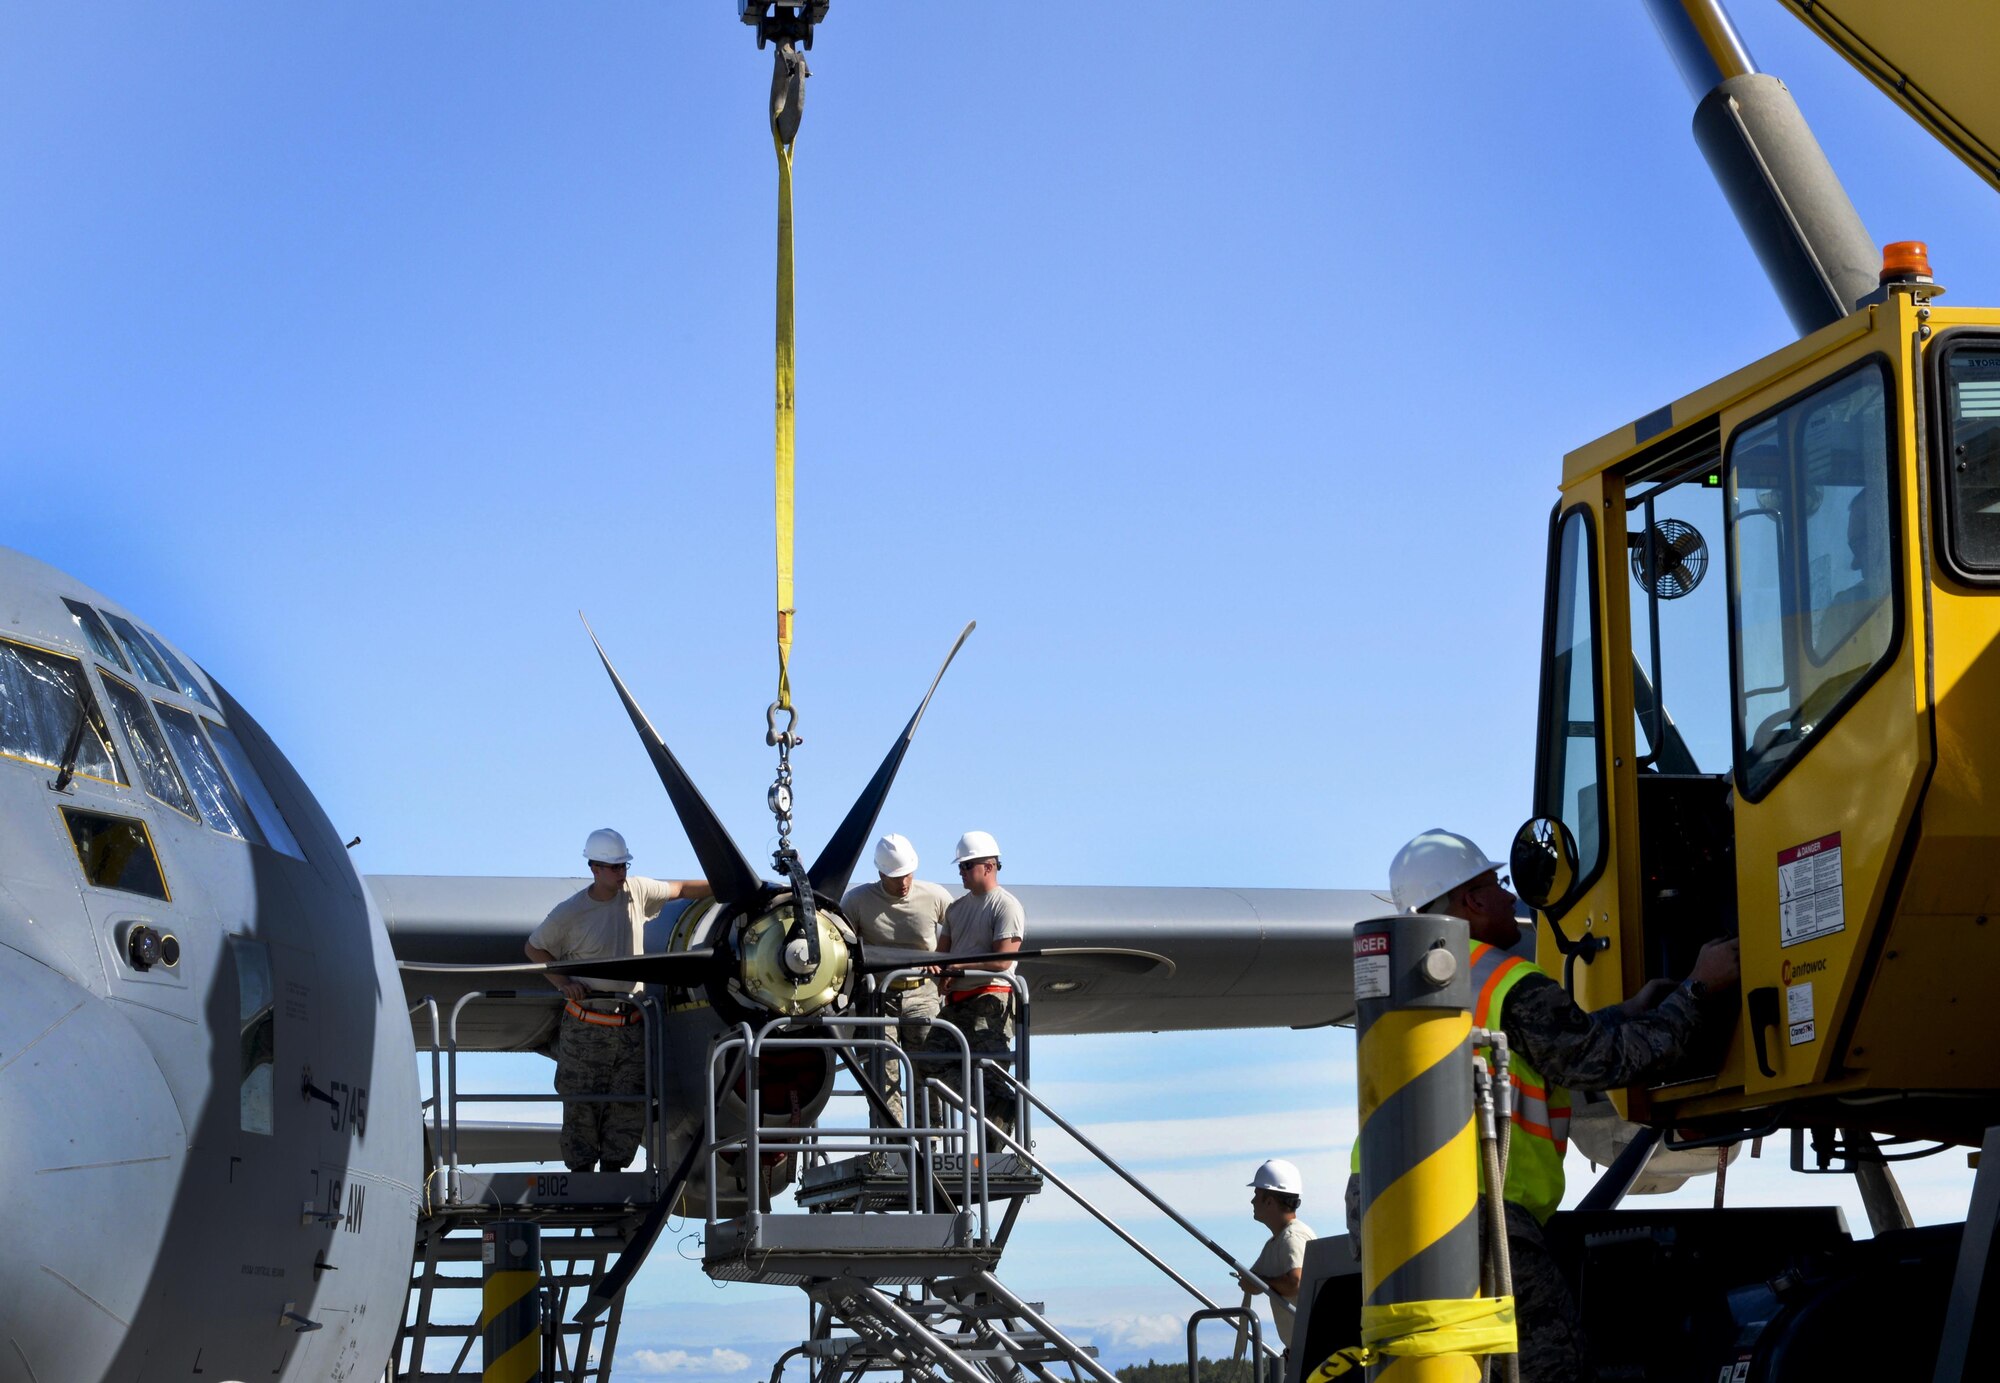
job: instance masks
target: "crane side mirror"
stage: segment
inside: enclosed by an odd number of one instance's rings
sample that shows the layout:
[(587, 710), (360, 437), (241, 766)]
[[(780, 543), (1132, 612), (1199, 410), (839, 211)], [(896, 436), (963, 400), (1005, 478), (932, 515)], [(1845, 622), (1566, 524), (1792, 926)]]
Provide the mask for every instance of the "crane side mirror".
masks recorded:
[(1568, 827), (1558, 819), (1536, 817), (1524, 823), (1513, 840), (1509, 858), (1511, 877), (1517, 895), (1534, 909), (1544, 911), (1565, 901), (1575, 886), (1578, 874), (1578, 851), (1575, 839)]

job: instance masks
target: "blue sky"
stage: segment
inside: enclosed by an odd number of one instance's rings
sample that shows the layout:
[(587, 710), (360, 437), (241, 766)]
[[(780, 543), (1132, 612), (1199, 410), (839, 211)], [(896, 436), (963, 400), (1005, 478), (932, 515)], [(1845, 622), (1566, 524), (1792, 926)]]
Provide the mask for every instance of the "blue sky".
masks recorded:
[[(839, 0), (818, 44), (799, 159), (799, 835), (822, 840), (889, 743), (963, 621), (981, 622), (934, 705), (885, 817), (935, 862), (969, 825), (996, 832), (1020, 881), (1373, 887), (1410, 833), (1447, 822), (1498, 848), (1527, 811), (1545, 527), (1562, 453), (1787, 342), (1792, 333), (1688, 136), (1690, 101), (1638, 4), (1332, 6), (960, 6)], [(0, 435), (6, 540), (143, 611), (250, 705), (303, 772), (369, 872), (568, 873), (588, 827), (621, 823), (648, 872), (686, 874), (692, 863), (575, 618), (586, 611), (631, 685), (751, 854), (768, 842), (762, 712), (773, 692), (769, 443), (773, 163), (762, 115), (770, 67), (727, 3), (28, 6), (0, 11)], [(1310, 1179), (1306, 1217), (1329, 1231), (1353, 1113), (1345, 1035), (1285, 1032), (1048, 1042), (1042, 1080), (1247, 1255), (1257, 1243), (1240, 1185), (1262, 1155), (1293, 1154)], [(1759, 63), (1791, 84), (1877, 241), (1923, 237), (1955, 301), (2000, 302), (1990, 192), (1772, 4), (1737, 13)], [(1004, 1276), (1120, 1358), (1175, 1355), (1186, 1301), (1051, 1203), (1031, 1211)], [(636, 1287), (624, 1344), (631, 1369), (714, 1379), (759, 1376), (804, 1320), (790, 1296), (716, 1288), (668, 1248)], [(1965, 1173), (1924, 1163), (1910, 1181), (1925, 1215), (1956, 1214)], [(1731, 1195), (1818, 1198), (1833, 1185), (1764, 1175), (1774, 1149)]]

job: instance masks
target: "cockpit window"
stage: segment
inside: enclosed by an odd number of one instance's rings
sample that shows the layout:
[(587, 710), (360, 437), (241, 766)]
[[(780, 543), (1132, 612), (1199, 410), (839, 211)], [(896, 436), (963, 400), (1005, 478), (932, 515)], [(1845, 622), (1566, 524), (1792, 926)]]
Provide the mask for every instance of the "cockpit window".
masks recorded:
[(219, 758), (242, 795), (267, 844), (281, 852), (302, 860), (305, 856), (274, 800), (234, 732), (222, 724), (204, 718), (200, 722)]
[(0, 755), (59, 769), (80, 714), (85, 724), (76, 748), (75, 771), (78, 775), (122, 785), (126, 780), (101, 713), (92, 696), (80, 660), (8, 641), (0, 641)]
[(105, 612), (105, 618), (115, 632), (131, 658), (133, 667), (149, 682), (171, 691), (179, 690), (170, 673), (156, 652), (131, 622), (116, 614)]
[(141, 631), (146, 640), (163, 661), (178, 688), (182, 693), (212, 709), (218, 709), (214, 702), (189, 670), (164, 643), (149, 631)]
[(93, 886), (138, 894), (164, 901), (171, 900), (144, 821), (65, 806), (62, 813), (85, 877)]
[(260, 843), (264, 840), (244, 802), (222, 768), (193, 713), (157, 701), (153, 705), (185, 781), (190, 788), (204, 822), (215, 831)]
[(63, 603), (96, 654), (124, 671), (130, 671), (127, 661), (96, 612), (86, 605), (64, 597)]
[(124, 731), (126, 740), (138, 764), (141, 778), (152, 796), (190, 817), (199, 819), (192, 796), (178, 774), (158, 726), (147, 709), (146, 702), (136, 689), (107, 673), (103, 678), (108, 700)]
[(233, 934), (229, 939), (237, 980), (239, 998), (240, 1126), (246, 1132), (270, 1134), (274, 1131), (275, 1089), (275, 1027), (274, 992), (268, 947), (262, 942)]

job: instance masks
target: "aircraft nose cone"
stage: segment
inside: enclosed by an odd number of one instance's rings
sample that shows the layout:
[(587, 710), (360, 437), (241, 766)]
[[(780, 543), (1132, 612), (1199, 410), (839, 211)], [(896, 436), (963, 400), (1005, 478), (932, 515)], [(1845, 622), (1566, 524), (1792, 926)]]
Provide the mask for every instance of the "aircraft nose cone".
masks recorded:
[(147, 1045), (115, 1006), (18, 951), (0, 944), (0, 1196), (5, 1196), (5, 1243), (0, 1248), (0, 1379), (72, 1380), (91, 1383), (104, 1379), (152, 1283), (185, 1159), (187, 1139), (175, 1104)]

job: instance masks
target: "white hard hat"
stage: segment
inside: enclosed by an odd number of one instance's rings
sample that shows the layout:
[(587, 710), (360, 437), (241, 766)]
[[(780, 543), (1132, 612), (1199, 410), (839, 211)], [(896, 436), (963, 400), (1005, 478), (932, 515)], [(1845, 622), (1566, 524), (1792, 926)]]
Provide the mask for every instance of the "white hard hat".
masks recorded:
[(1249, 1185), (1253, 1188), (1294, 1195), (1303, 1195), (1302, 1178), (1297, 1168), (1292, 1162), (1282, 1159), (1270, 1159), (1260, 1165)]
[(874, 853), (874, 863), (878, 873), (884, 877), (897, 878), (911, 874), (917, 869), (919, 861), (918, 856), (911, 842), (901, 834), (890, 833), (884, 836), (877, 842)]
[(961, 836), (957, 844), (954, 857), (955, 863), (963, 863), (970, 860), (989, 858), (999, 859), (1000, 849), (994, 836), (986, 831), (967, 831)]
[(1502, 868), (1466, 837), (1436, 827), (1417, 836), (1399, 850), (1389, 869), (1392, 901), (1399, 911), (1413, 912), (1488, 871)]
[(600, 828), (591, 832), (586, 841), (583, 853), (587, 861), (609, 864), (625, 864), (631, 862), (632, 856), (622, 835), (616, 830), (609, 828)]

